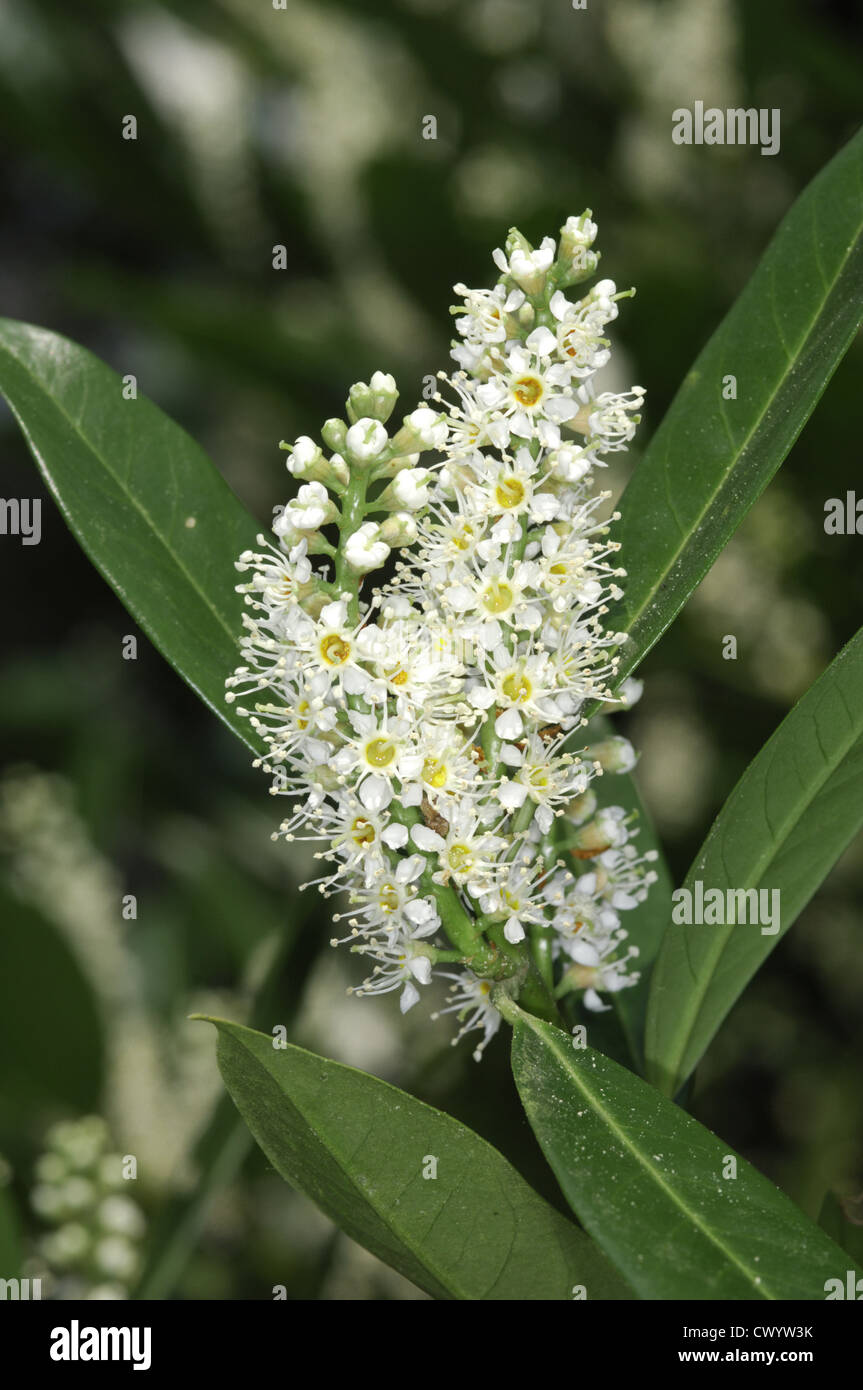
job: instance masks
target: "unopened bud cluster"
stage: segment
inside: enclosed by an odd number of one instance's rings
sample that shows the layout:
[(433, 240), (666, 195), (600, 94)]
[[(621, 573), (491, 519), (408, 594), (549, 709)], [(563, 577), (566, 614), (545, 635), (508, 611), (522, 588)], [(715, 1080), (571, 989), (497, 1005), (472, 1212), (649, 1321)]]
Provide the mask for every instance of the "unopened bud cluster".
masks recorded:
[[(357, 995), (399, 991), (402, 1010), (411, 1008), (436, 975), (452, 981), (448, 1011), (482, 1034), (477, 1057), (501, 1023), (494, 999), (501, 990), (539, 1011), (572, 992), (591, 1010), (607, 1008), (602, 997), (637, 981), (622, 914), (642, 901), (655, 875), (634, 844), (635, 827), (620, 806), (599, 807), (592, 783), (600, 774), (629, 772), (636, 758), (625, 738), (580, 736), (586, 705), (638, 697), (634, 680), (613, 697), (622, 634), (604, 625), (610, 601), (621, 597), (617, 547), (599, 513), (610, 494), (594, 489), (594, 471), (633, 437), (644, 392), (596, 393), (593, 376), (610, 358), (606, 327), (617, 315), (621, 293), (606, 279), (575, 300), (564, 292), (594, 274), (596, 226), (588, 211), (534, 249), (515, 229), (493, 257), (501, 275), (491, 290), (456, 285), (454, 374), (440, 373), (442, 392), (392, 425), (397, 396), (393, 377), (380, 373), (350, 389), (345, 418), (326, 421), (320, 445), (304, 436), (289, 447), (288, 469), (300, 485), (275, 522), (276, 543), (239, 557), (246, 603), (244, 663), (227, 682), (268, 751), (260, 761), (272, 778), (271, 790), (295, 801), (278, 834), (313, 839), (327, 868), (316, 884), (325, 895), (347, 894), (342, 940), (371, 964)], [(373, 588), (366, 576), (384, 570)]]
[(140, 1249), (146, 1223), (141, 1208), (124, 1190), (122, 1156), (110, 1150), (106, 1123), (97, 1115), (78, 1120), (58, 1123), (48, 1132), (45, 1151), (36, 1162), (36, 1184), (31, 1193), (31, 1203), (38, 1216), (54, 1229), (39, 1239), (38, 1252), (56, 1296), (66, 1298), (125, 1299), (140, 1267)]

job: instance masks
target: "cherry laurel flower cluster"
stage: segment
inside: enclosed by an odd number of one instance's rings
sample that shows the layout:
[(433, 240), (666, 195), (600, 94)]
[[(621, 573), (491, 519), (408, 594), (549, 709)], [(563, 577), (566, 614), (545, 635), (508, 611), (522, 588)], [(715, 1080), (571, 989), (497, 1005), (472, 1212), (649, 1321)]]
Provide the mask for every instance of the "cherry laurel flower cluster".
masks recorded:
[[(266, 750), (259, 762), (272, 778), (271, 791), (294, 803), (276, 835), (315, 840), (325, 870), (315, 882), (322, 894), (346, 899), (335, 941), (368, 960), (369, 972), (357, 996), (399, 991), (402, 1011), (412, 1008), (436, 975), (451, 981), (444, 1012), (481, 1034), (476, 1058), (499, 1028), (503, 995), (548, 1018), (572, 995), (593, 1011), (609, 1007), (601, 997), (637, 982), (622, 915), (643, 901), (655, 874), (636, 846), (633, 819), (592, 786), (601, 773), (629, 771), (636, 755), (623, 737), (582, 735), (586, 708), (636, 699), (639, 683), (628, 680), (614, 698), (621, 634), (604, 626), (610, 600), (621, 598), (617, 549), (598, 513), (611, 494), (594, 490), (594, 471), (633, 437), (644, 392), (597, 393), (593, 377), (610, 359), (605, 327), (617, 317), (620, 292), (604, 278), (578, 299), (565, 292), (594, 274), (596, 225), (587, 211), (534, 249), (516, 229), (494, 256), (500, 276), (492, 290), (456, 286), (454, 373), (396, 429), (386, 428), (398, 396), (393, 378), (380, 372), (351, 388), (344, 419), (329, 419), (321, 429), (324, 448), (306, 436), (288, 447), (287, 467), (299, 488), (274, 521), (275, 541), (239, 558), (246, 604), (243, 664), (227, 683)], [(368, 577), (387, 566), (376, 587)]]

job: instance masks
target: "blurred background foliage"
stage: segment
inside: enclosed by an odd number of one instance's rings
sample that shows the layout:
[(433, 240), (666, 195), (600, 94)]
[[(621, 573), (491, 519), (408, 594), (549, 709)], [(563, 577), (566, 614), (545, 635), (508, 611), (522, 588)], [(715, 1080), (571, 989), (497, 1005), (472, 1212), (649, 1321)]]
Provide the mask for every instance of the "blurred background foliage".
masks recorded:
[[(287, 493), (279, 439), (311, 432), (342, 407), (347, 385), (379, 368), (396, 373), (409, 409), (425, 376), (446, 362), (451, 283), (491, 280), (490, 250), (514, 223), (536, 240), (588, 205), (599, 219), (604, 273), (639, 291), (620, 313), (610, 389), (639, 381), (649, 390), (642, 448), (699, 348), (743, 286), (783, 211), (860, 123), (863, 21), (856, 0), (592, 0), (469, 0), (197, 0), (0, 0), (0, 120), (3, 128), (0, 311), (66, 333), (109, 361), (197, 437), (262, 524)], [(288, 1028), (291, 1038), (392, 1080), (465, 1120), (500, 1146), (553, 1201), (557, 1198), (514, 1097), (503, 1042), (478, 1067), (424, 1016), (399, 1017), (395, 1001), (347, 1001), (355, 962), (331, 951), (320, 901), (297, 888), (314, 870), (310, 856), (269, 842), (276, 812), (246, 756), (141, 637), (136, 662), (122, 660), (122, 640), (135, 626), (78, 549), (46, 496), (40, 546), (0, 540), (4, 603), (0, 807), (0, 1147), (5, 1198), (14, 1197), (30, 1273), (41, 1272), (42, 1224), (28, 1197), (51, 1124), (98, 1112), (116, 1149), (139, 1159), (134, 1195), (148, 1219), (139, 1289), (162, 1296), (260, 1299), (282, 1284), (289, 1298), (399, 1299), (423, 1296), (349, 1241), (273, 1174), (221, 1101), (211, 1029), (186, 1019), (196, 1009)], [(647, 689), (626, 728), (642, 752), (639, 781), (679, 882), (722, 800), (777, 722), (859, 624), (863, 577), (858, 538), (824, 536), (824, 502), (861, 483), (858, 341), (780, 474), (643, 670)], [(693, 1111), (816, 1215), (826, 1188), (863, 1189), (863, 956), (860, 915), (863, 852), (853, 846), (727, 1021), (695, 1080)], [(694, 102), (781, 108), (781, 152), (672, 144), (671, 111)], [(38, 496), (36, 475), (6, 409), (1, 416), (3, 495)], [(633, 450), (610, 479), (619, 491), (639, 455)], [(256, 1014), (251, 1000), (268, 970), (273, 990)], [(738, 637), (737, 660), (722, 660), (725, 635)], [(125, 115), (137, 117), (137, 141), (121, 138)], [(272, 269), (275, 245), (287, 247), (287, 270)], [(421, 138), (427, 114), (437, 117), (437, 140)]]

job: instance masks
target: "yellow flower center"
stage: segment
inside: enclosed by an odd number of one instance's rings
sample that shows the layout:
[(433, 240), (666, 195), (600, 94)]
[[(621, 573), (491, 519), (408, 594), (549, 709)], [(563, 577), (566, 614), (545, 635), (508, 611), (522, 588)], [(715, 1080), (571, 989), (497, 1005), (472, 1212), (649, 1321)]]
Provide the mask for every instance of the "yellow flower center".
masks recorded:
[(398, 894), (395, 888), (392, 884), (387, 883), (381, 886), (379, 897), (379, 903), (383, 912), (388, 913), (392, 913), (398, 910), (399, 904)]
[(366, 818), (357, 816), (354, 820), (351, 829), (351, 838), (358, 847), (367, 848), (375, 842), (375, 834), (374, 827)]
[(534, 376), (526, 375), (517, 380), (513, 388), (513, 395), (520, 405), (529, 408), (536, 406), (544, 392), (543, 384), (540, 379)]
[(351, 653), (350, 643), (337, 633), (331, 633), (322, 639), (319, 646), (320, 655), (325, 664), (334, 667), (343, 666), (348, 660)]
[(501, 690), (506, 697), (514, 703), (520, 703), (529, 699), (532, 693), (532, 684), (525, 673), (513, 672), (506, 676), (501, 683)]
[(453, 547), (459, 550), (467, 550), (474, 535), (473, 528), (467, 523), (462, 529), (460, 533), (453, 535), (452, 540)]
[(437, 790), (442, 789), (446, 784), (448, 776), (446, 765), (433, 758), (427, 758), (424, 762), (422, 776), (426, 784)]
[(397, 756), (397, 747), (393, 740), (385, 738), (375, 738), (368, 743), (365, 750), (365, 757), (368, 765), (378, 768), (384, 768), (390, 766)]
[(402, 687), (408, 682), (408, 674), (403, 668), (396, 668), (387, 674), (386, 678), (391, 684)]
[(447, 858), (450, 866), (456, 874), (463, 874), (469, 872), (474, 862), (472, 853), (468, 845), (461, 844), (454, 844), (449, 849)]
[(495, 498), (499, 506), (505, 509), (511, 509), (522, 504), (525, 497), (525, 489), (523, 484), (518, 478), (509, 477), (500, 479), (495, 489)]
[(506, 612), (513, 606), (514, 596), (512, 588), (504, 582), (498, 581), (492, 581), (483, 592), (482, 602), (488, 613), (501, 614)]

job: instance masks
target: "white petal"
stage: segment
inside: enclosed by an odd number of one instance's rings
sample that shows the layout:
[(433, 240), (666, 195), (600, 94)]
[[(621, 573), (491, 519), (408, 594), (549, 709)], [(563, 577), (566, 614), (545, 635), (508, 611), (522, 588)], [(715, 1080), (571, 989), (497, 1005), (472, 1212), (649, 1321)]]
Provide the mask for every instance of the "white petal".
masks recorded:
[(495, 731), (498, 737), (504, 740), (511, 741), (519, 737), (523, 730), (523, 725), (521, 716), (517, 710), (511, 708), (503, 712), (495, 721)]
[(338, 600), (325, 605), (321, 611), (320, 622), (324, 628), (340, 629), (344, 626), (347, 615), (347, 606), (344, 601)]
[(522, 765), (524, 761), (524, 752), (514, 744), (506, 743), (501, 746), (499, 757), (501, 761), (507, 766), (512, 767), (518, 767)]
[(407, 981), (400, 998), (400, 1010), (404, 1014), (418, 1002), (420, 998), (419, 992), (411, 981)]
[(381, 838), (388, 847), (395, 850), (402, 848), (408, 843), (408, 832), (406, 827), (397, 823), (391, 823), (382, 833)]
[(424, 871), (425, 861), (422, 855), (412, 855), (401, 860), (396, 868), (396, 879), (398, 883), (403, 884), (412, 882)]
[(469, 693), (468, 698), (469, 702), (474, 708), (487, 709), (495, 702), (495, 694), (489, 687), (482, 685), (474, 687)]
[(410, 960), (409, 965), (411, 972), (418, 981), (422, 984), (428, 984), (431, 980), (432, 970), (431, 961), (425, 956), (416, 956)]
[(601, 998), (594, 989), (587, 989), (583, 997), (583, 1002), (586, 1009), (593, 1012), (602, 1012), (609, 1011), (612, 1006), (603, 1004)]
[(389, 805), (392, 798), (392, 790), (389, 782), (385, 779), (376, 775), (372, 775), (365, 778), (359, 790), (359, 797), (365, 808), (373, 812), (379, 812)]
[(438, 834), (425, 825), (416, 825), (411, 828), (411, 839), (420, 849), (426, 852), (440, 852), (445, 846), (445, 840)]
[(497, 797), (503, 807), (508, 811), (513, 811), (518, 809), (523, 805), (527, 795), (527, 789), (523, 784), (503, 779), (497, 790)]
[(555, 351), (557, 344), (556, 336), (546, 327), (540, 327), (533, 330), (526, 339), (526, 345), (531, 351), (546, 357)]

